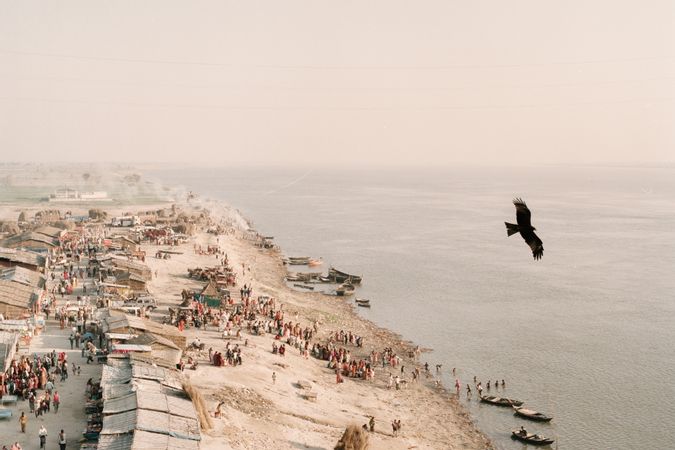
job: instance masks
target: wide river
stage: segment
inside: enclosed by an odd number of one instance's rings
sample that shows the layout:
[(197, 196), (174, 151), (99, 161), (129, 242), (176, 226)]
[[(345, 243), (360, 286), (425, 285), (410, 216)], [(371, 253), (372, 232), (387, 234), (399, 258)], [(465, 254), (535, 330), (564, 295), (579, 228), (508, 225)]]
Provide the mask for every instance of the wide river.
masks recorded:
[[(561, 167), (499, 168), (491, 166), (432, 170), (260, 169), (168, 169), (149, 173), (169, 185), (181, 185), (211, 199), (221, 199), (239, 209), (262, 233), (274, 236), (286, 254), (319, 256), (339, 269), (363, 275), (364, 282), (357, 295), (371, 299), (372, 308), (359, 313), (434, 351), (423, 356), (433, 366), (440, 362), (445, 385), (454, 386), (453, 366), (463, 387), (476, 376), (481, 381), (506, 379), (506, 389), (495, 392), (526, 401), (526, 405), (555, 417), (550, 424), (525, 423), (506, 409), (486, 405), (462, 396), (479, 427), (492, 438), (499, 449), (523, 448), (510, 439), (510, 430), (523, 424), (530, 430), (556, 438), (559, 449), (675, 449), (675, 168)], [(514, 196), (526, 200), (545, 249), (543, 259), (535, 262), (520, 236), (506, 237), (504, 221), (515, 222)]]

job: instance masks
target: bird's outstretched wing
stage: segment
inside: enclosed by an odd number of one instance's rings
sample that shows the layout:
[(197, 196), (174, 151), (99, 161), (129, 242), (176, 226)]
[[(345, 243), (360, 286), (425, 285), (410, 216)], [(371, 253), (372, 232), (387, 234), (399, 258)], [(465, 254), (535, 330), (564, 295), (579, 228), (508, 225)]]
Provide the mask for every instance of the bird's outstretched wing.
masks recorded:
[(543, 248), (543, 243), (539, 237), (531, 229), (525, 231), (521, 230), (521, 235), (532, 251), (534, 259), (538, 260), (542, 258), (544, 249)]
[(529, 228), (531, 227), (531, 213), (524, 201), (519, 198), (513, 199), (513, 204), (515, 205), (516, 209), (517, 222), (520, 227)]

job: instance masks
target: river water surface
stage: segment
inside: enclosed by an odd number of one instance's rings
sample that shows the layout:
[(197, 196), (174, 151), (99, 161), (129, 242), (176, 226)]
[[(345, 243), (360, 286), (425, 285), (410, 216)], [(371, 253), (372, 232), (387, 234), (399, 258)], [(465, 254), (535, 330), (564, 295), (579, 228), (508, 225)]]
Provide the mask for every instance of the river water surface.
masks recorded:
[[(359, 313), (434, 351), (423, 356), (433, 366), (441, 362), (444, 384), (452, 388), (451, 368), (456, 367), (463, 386), (476, 375), (481, 381), (506, 379), (506, 390), (491, 391), (526, 401), (526, 405), (555, 417), (550, 424), (525, 423), (507, 410), (464, 399), (478, 426), (503, 449), (524, 448), (510, 439), (510, 430), (523, 424), (530, 430), (556, 438), (560, 449), (675, 449), (675, 168), (564, 167), (494, 168), (473, 167), (439, 170), (409, 170), (201, 169), (161, 170), (150, 173), (170, 185), (182, 185), (209, 199), (221, 199), (239, 209), (263, 234), (274, 235), (286, 254), (320, 256), (329, 264), (365, 278), (357, 295), (371, 299), (372, 308)], [(522, 197), (533, 212), (532, 221), (544, 243), (544, 259), (535, 262), (528, 247), (518, 235), (507, 238), (503, 221), (516, 222), (512, 197)]]

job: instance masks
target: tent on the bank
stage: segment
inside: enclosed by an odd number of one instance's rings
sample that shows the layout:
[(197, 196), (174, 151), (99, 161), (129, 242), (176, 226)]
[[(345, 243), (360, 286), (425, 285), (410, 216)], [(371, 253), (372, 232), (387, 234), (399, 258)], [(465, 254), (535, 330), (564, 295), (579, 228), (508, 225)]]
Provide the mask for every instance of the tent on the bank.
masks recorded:
[(212, 279), (207, 284), (202, 290), (199, 296), (201, 302), (210, 307), (216, 307), (216, 308), (221, 306), (221, 297), (216, 284)]

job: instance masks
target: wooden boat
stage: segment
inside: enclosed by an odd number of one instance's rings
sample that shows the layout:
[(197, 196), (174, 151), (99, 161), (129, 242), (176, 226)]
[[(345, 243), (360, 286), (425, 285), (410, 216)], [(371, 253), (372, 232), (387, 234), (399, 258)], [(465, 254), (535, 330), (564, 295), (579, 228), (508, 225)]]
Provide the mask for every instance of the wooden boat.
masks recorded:
[(343, 289), (347, 291), (353, 291), (355, 290), (355, 286), (352, 284), (348, 283), (344, 283), (339, 286), (338, 285), (338, 289)]
[(520, 406), (524, 403), (522, 401), (514, 400), (515, 399), (504, 398), (493, 396), (481, 396), (481, 402), (489, 403), (498, 406), (502, 406), (506, 407), (513, 406)]
[(532, 410), (520, 407), (513, 406), (516, 415), (535, 421), (548, 422), (552, 420), (552, 417), (546, 416), (545, 414)]
[(310, 261), (310, 257), (290, 257), (288, 258), (287, 259), (287, 263), (290, 265), (308, 265)]
[(360, 284), (362, 280), (362, 276), (353, 275), (340, 271), (332, 267), (329, 268), (328, 276), (338, 283), (349, 282), (353, 284)]
[(321, 273), (297, 272), (289, 272), (286, 276), (287, 281), (296, 281), (309, 282), (313, 280), (319, 280)]
[(0, 419), (6, 419), (11, 417), (12, 415), (12, 410), (4, 408), (0, 408)]
[(348, 290), (344, 288), (339, 288), (335, 290), (335, 295), (340, 296), (348, 296), (353, 295), (354, 291), (352, 290)]
[(370, 300), (368, 299), (356, 298), (355, 301), (356, 303), (365, 304), (369, 304), (370, 302)]
[(299, 284), (295, 283), (294, 286), (296, 287), (305, 289), (310, 290), (314, 290), (314, 287), (312, 286), (308, 286), (301, 284)]
[(530, 434), (532, 433), (521, 434), (519, 430), (512, 430), (512, 438), (516, 439), (529, 444), (541, 446), (546, 445), (550, 445), (556, 441), (553, 439), (538, 435), (539, 434)]
[(315, 267), (323, 264), (323, 261), (315, 259), (310, 259), (308, 263), (308, 266), (311, 267)]

